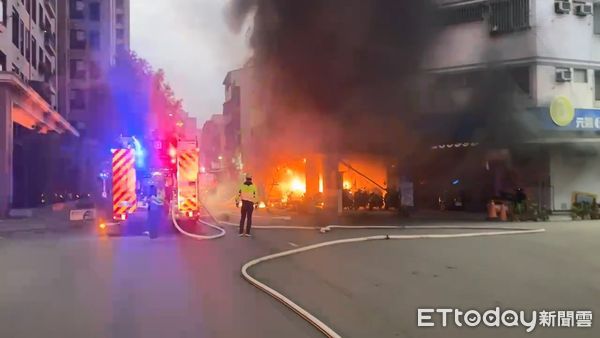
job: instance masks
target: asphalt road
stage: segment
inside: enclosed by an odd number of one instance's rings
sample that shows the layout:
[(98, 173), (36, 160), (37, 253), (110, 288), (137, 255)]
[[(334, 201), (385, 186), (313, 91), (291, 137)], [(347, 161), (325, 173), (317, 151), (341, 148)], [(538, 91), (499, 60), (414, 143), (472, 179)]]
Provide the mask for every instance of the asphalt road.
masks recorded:
[(454, 308), (464, 311), (475, 309), (481, 312), (498, 307), (505, 310), (527, 311), (529, 319), (532, 310), (592, 310), (595, 315), (600, 314), (600, 222), (595, 222), (557, 224), (543, 223), (549, 230), (541, 234), (472, 238), (443, 239), (393, 240), (340, 245), (322, 248), (263, 263), (253, 270), (254, 276), (295, 301), (326, 323), (344, 337), (549, 337), (600, 337), (600, 322), (590, 328), (544, 328), (539, 326), (531, 333), (526, 333), (523, 326), (515, 328), (457, 327), (452, 323), (446, 328), (441, 328), (439, 316), (435, 328), (417, 327), (417, 308)]
[[(24, 234), (0, 239), (0, 337), (320, 337), (320, 333), (285, 307), (240, 278), (240, 266), (252, 258), (327, 240), (377, 234), (383, 232), (363, 230), (337, 231), (324, 235), (314, 231), (256, 230), (254, 239), (238, 238), (233, 228), (228, 228), (228, 235), (223, 239), (200, 242), (170, 234), (155, 240), (137, 236), (103, 238), (90, 234)], [(485, 308), (496, 306), (518, 309), (590, 309), (600, 314), (600, 248), (598, 244), (600, 224), (572, 223), (564, 225), (548, 225), (550, 229), (546, 234), (486, 238), (386, 241), (329, 247), (261, 264), (252, 270), (257, 277), (289, 296), (346, 337), (526, 337), (521, 328), (506, 330), (438, 329), (416, 328), (416, 308), (442, 306), (465, 308)], [(598, 337), (596, 329), (540, 330), (533, 332), (538, 337)], [(434, 230), (412, 230), (393, 233), (430, 233)]]

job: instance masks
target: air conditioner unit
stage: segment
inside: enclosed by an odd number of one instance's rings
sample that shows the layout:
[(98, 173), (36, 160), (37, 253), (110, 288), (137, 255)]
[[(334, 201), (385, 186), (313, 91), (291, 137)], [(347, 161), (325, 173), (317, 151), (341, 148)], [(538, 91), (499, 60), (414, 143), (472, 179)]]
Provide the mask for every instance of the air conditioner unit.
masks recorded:
[(580, 4), (575, 4), (575, 14), (579, 16), (583, 16), (592, 15), (593, 13), (592, 5), (587, 3), (578, 3)]
[(571, 3), (568, 1), (558, 0), (560, 1), (555, 1), (555, 12), (558, 14), (568, 14), (571, 10)]
[(572, 73), (570, 69), (571, 68), (557, 68), (556, 71), (556, 82), (570, 82), (572, 79)]
[(75, 7), (76, 11), (84, 11), (85, 7), (85, 6), (83, 1), (76, 1), (76, 3)]

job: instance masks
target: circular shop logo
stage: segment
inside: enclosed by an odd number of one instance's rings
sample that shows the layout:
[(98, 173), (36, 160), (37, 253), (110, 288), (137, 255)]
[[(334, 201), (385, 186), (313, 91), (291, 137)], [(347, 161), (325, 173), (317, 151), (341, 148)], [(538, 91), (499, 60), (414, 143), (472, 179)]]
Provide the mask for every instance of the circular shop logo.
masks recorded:
[(564, 127), (569, 125), (573, 120), (575, 116), (575, 112), (572, 104), (569, 99), (563, 96), (557, 96), (552, 102), (550, 108), (550, 115), (553, 122), (558, 126)]

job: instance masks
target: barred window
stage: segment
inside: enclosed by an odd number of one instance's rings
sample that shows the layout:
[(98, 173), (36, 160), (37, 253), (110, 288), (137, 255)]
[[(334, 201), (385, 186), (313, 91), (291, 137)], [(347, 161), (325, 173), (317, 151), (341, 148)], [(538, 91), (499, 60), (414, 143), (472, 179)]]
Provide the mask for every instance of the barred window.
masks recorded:
[(489, 14), (490, 34), (497, 34), (508, 33), (523, 30), (530, 28), (529, 15), (530, 7), (529, 0), (490, 0)]
[(449, 25), (479, 21), (483, 21), (487, 8), (483, 3), (477, 3), (473, 4), (456, 6), (442, 8), (440, 9), (442, 18), (445, 25)]

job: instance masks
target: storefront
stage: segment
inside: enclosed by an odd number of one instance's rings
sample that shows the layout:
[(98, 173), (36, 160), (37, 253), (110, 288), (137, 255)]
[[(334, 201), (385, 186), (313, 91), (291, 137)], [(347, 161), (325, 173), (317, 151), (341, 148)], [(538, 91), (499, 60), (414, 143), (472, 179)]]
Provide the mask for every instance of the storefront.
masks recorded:
[(538, 136), (527, 143), (537, 145), (545, 151), (548, 155), (549, 185), (551, 189), (549, 198), (551, 210), (570, 210), (574, 201), (581, 195), (590, 196), (600, 196), (600, 109), (586, 109), (574, 107), (566, 97), (558, 97), (553, 100), (551, 107), (537, 108), (531, 112), (540, 127)]

